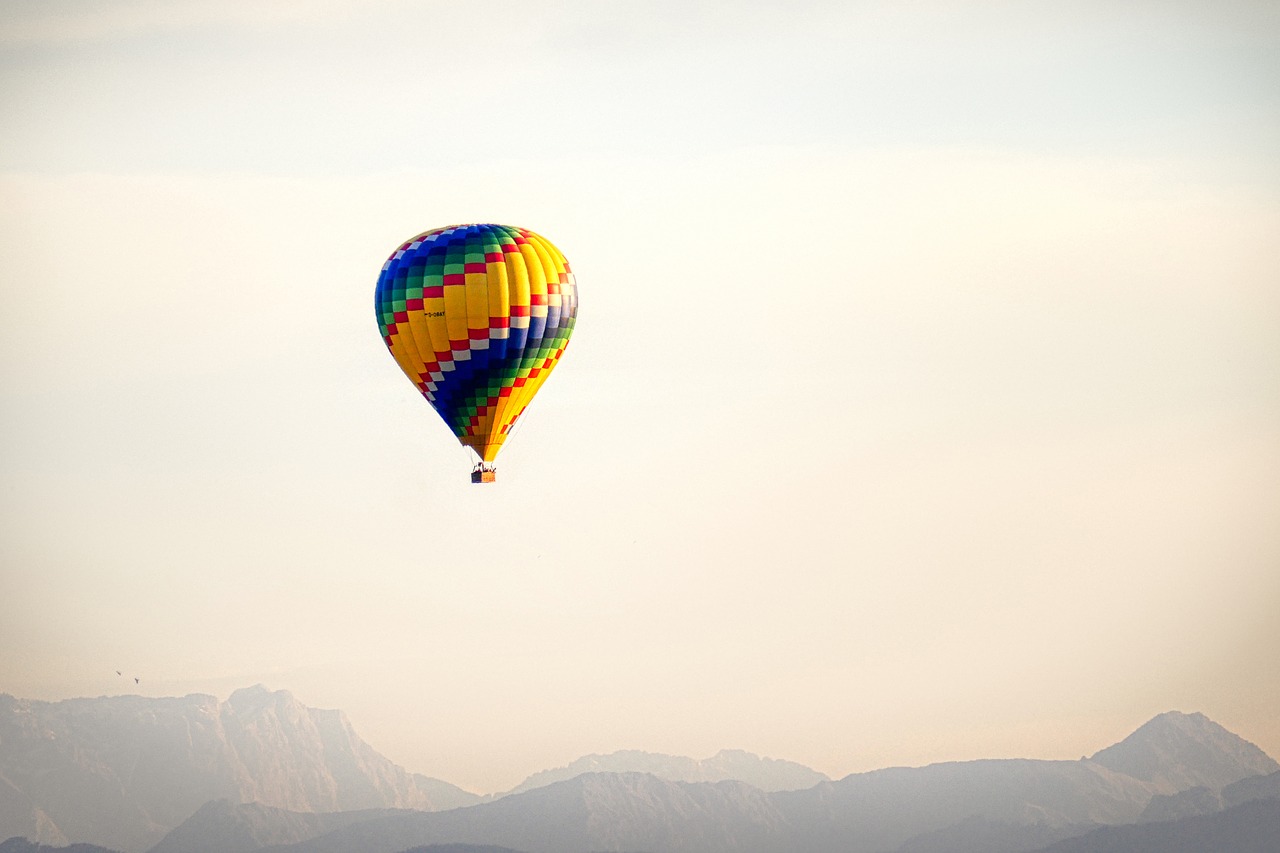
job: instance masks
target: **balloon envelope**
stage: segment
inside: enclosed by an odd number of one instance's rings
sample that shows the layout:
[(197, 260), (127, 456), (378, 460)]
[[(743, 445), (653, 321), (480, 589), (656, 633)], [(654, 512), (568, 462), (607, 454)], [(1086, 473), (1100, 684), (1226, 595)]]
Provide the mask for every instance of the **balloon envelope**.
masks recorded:
[(523, 228), (491, 224), (473, 224), (439, 228), (419, 234), (397, 248), (384, 265), (375, 289), (375, 309), (384, 341), (401, 368), (460, 440), (485, 462), (493, 462), (513, 426), (563, 354), (575, 322), (578, 301), (575, 281), (565, 257), (546, 239)]

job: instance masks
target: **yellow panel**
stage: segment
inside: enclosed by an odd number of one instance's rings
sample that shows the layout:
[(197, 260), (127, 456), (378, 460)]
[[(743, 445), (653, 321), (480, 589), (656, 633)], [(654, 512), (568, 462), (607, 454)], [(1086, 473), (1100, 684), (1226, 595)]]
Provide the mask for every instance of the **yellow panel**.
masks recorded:
[(520, 244), (520, 249), (528, 269), (530, 289), (531, 295), (546, 295), (547, 271), (543, 264), (536, 248), (529, 243)]
[(520, 252), (508, 252), (504, 254), (506, 267), (508, 275), (509, 301), (511, 306), (528, 306), (530, 290), (529, 275), (525, 258)]
[(488, 308), (489, 304), (488, 285), (488, 272), (483, 273), (466, 273), (465, 280), (467, 322), (468, 328), (476, 330), (488, 328), (489, 322)]
[(505, 435), (499, 434), (488, 436), (483, 448), (477, 452), (485, 462), (493, 462), (501, 448), (505, 440)]
[[(511, 297), (507, 262), (486, 262), (486, 272), (482, 274), (467, 273), (467, 304), (469, 328), (484, 333), (484, 343), (480, 346), (489, 346), (490, 322), (491, 317), (508, 317)], [(480, 401), (486, 410), (477, 416), (477, 424), (472, 430), (476, 440), (472, 447), (485, 461), (491, 461), (501, 442), (493, 442), (493, 436), (500, 431), (502, 414), (510, 398), (499, 397), (493, 406), (486, 400)], [(502, 334), (510, 334), (508, 329)]]
[(408, 315), (409, 325), (419, 362), (422, 364), (422, 371), (429, 364), (434, 362), (434, 350), (427, 319), (423, 311), (419, 310), (409, 310)]
[[(466, 285), (446, 285), (444, 289), (445, 319), (448, 339), (451, 343), (464, 342), (468, 339)], [(459, 348), (465, 348), (465, 344), (461, 344)]]
[(403, 324), (397, 323), (397, 333), (389, 337), (390, 343), (390, 350), (399, 366), (408, 378), (416, 385), (419, 381), (422, 365), (418, 352), (407, 332), (407, 327)]
[(508, 284), (507, 265), (502, 262), (490, 262), (486, 265), (490, 285), (488, 289), (489, 302), (488, 309), (490, 317), (496, 317), (500, 318), (509, 316), (510, 294), (508, 290)]
[[(450, 348), (446, 318), (445, 298), (443, 296), (424, 298), (424, 305), (423, 312), (431, 343), (434, 353), (448, 353)], [(436, 360), (433, 354), (432, 361)]]
[(535, 247), (549, 279), (558, 279), (559, 274), (566, 272), (564, 258), (555, 247), (536, 235), (528, 235), (529, 243)]
[[(530, 302), (530, 288), (528, 271), (524, 256), (518, 252), (505, 252), (504, 256), (507, 286), (508, 312), (512, 329), (528, 327), (528, 309)], [(494, 420), (492, 432), (501, 437), (501, 429), (515, 410), (511, 408), (512, 404), (512, 397), (508, 396), (501, 399)], [(523, 316), (509, 316), (520, 313), (523, 308)]]
[[(468, 346), (473, 349), (486, 349), (489, 345), (489, 306), (491, 299), (491, 292), (497, 289), (496, 282), (491, 282), (488, 269), (490, 265), (486, 265), (486, 272), (466, 273), (466, 300), (469, 334)], [(470, 429), (477, 440), (474, 448), (479, 455), (483, 456), (483, 448), (492, 424), (493, 412), (487, 409), (484, 413), (478, 414), (476, 425)], [(486, 405), (483, 400), (479, 405)]]

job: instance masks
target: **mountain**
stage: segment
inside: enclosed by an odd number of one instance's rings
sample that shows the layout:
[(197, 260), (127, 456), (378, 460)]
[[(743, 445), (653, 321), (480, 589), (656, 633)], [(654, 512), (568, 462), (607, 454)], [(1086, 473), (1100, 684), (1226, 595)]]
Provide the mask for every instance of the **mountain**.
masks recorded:
[(1157, 822), (1177, 819), (1190, 816), (1211, 814), (1250, 801), (1268, 798), (1280, 798), (1280, 771), (1268, 775), (1247, 778), (1218, 789), (1200, 786), (1172, 795), (1155, 796), (1140, 817), (1140, 822)]
[(1102, 828), (1072, 839), (1062, 841), (1044, 848), (1040, 853), (1277, 853), (1280, 849), (1280, 799), (1271, 798), (1250, 801), (1211, 815), (1198, 815), (1171, 821)]
[(944, 763), (918, 768), (893, 768), (854, 775), (801, 790), (765, 792), (739, 782), (675, 782), (639, 773), (590, 773), (487, 803), (446, 812), (396, 815), (362, 823), (275, 851), (281, 853), (343, 853), (350, 850), (395, 853), (416, 846), (447, 843), (497, 844), (535, 853), (584, 853), (603, 850), (642, 850), (657, 853), (959, 853), (1023, 853), (1106, 826), (1137, 822), (1153, 798), (1179, 785), (1204, 786), (1228, 779), (1237, 782), (1268, 762), (1211, 722), (1163, 715), (1137, 739), (1121, 742), (1125, 749), (1099, 752), (1112, 765), (1128, 754), (1142, 753), (1157, 759), (1140, 764), (1141, 779), (1091, 759), (1076, 761), (998, 760)]
[(1255, 745), (1230, 732), (1200, 713), (1188, 714), (1170, 712), (1157, 716), (1120, 742), (1095, 754), (1091, 760), (1119, 773), (1154, 784), (1163, 793), (1168, 794), (1198, 786), (1220, 788), (1246, 777), (1273, 773), (1280, 769), (1280, 765)]
[(1071, 825), (1053, 826), (1043, 823), (1014, 823), (975, 816), (943, 829), (914, 836), (892, 853), (1025, 853), (1048, 845), (1056, 841), (1077, 836), (1094, 828), (1090, 825)]
[(1102, 823), (1134, 821), (1151, 796), (1151, 786), (1086, 762), (982, 761), (885, 770), (820, 784), (806, 791), (766, 793), (737, 782), (701, 783), (671, 782), (646, 774), (591, 773), (486, 804), (442, 813), (400, 815), (363, 823), (278, 851), (294, 853), (339, 853), (350, 850), (393, 853), (412, 845), (451, 842), (487, 843), (511, 846), (534, 853), (584, 853), (595, 850), (644, 850), (665, 853), (832, 853), (876, 853), (889, 850), (988, 853), (1029, 850), (1061, 838), (1083, 833)]
[[(1097, 829), (1132, 824), (1163, 826), (1160, 818), (1208, 819), (1280, 792), (1280, 768), (1265, 753), (1199, 714), (1161, 714), (1120, 742), (1080, 761), (988, 760), (883, 769), (831, 781), (799, 765), (728, 751), (700, 761), (640, 752), (595, 756), (529, 778), (516, 792), (487, 801), (442, 782), (408, 774), (361, 742), (340, 712), (309, 709), (286, 692), (257, 687), (235, 692), (224, 704), (207, 695), (168, 699), (121, 697), (45, 703), (0, 696), (0, 837), (22, 834), (46, 844), (86, 841), (132, 853), (284, 853), (398, 853), (436, 845), (468, 845), (531, 853), (591, 853), (601, 851), (681, 853), (1027, 853), (1082, 837), (1111, 838)], [(1264, 809), (1220, 825), (1242, 838), (1269, 819)], [(655, 772), (605, 770), (641, 766)]]
[(166, 835), (147, 853), (251, 853), (264, 847), (297, 843), (358, 823), (396, 814), (416, 813), (408, 810), (378, 809), (318, 813), (298, 812), (275, 808), (257, 803), (233, 803), (228, 800), (217, 800), (206, 804), (193, 815)]
[[(302, 813), (265, 807), (260, 804), (238, 804), (222, 800), (207, 804), (188, 820), (165, 836), (149, 853), (250, 853), (262, 847), (300, 843), (345, 826), (365, 822), (374, 818), (405, 814), (386, 810), (321, 814)], [(712, 777), (717, 781), (732, 781), (722, 777), (734, 773), (762, 780), (767, 784), (784, 785), (803, 780), (827, 780), (824, 775), (794, 763), (758, 757), (749, 753), (726, 750), (705, 761), (634, 751), (585, 757), (567, 767), (536, 774), (515, 791), (520, 793), (557, 783), (559, 776), (578, 777), (589, 771), (574, 772), (573, 768), (607, 766), (612, 770), (638, 766), (652, 769), (651, 775), (671, 781), (670, 775)]]
[(581, 758), (565, 766), (533, 774), (507, 794), (515, 794), (574, 778), (585, 773), (611, 772), (616, 773), (646, 773), (668, 781), (696, 782), (740, 781), (766, 792), (804, 789), (830, 779), (826, 775), (794, 762), (762, 757), (740, 750), (722, 750), (710, 758), (701, 760), (634, 750), (624, 750), (605, 755), (592, 754)]
[(1249, 777), (1222, 788), (1222, 799), (1225, 807), (1232, 807), (1243, 803), (1261, 799), (1275, 798), (1280, 800), (1280, 771), (1266, 776)]
[(808, 815), (792, 819), (805, 826), (828, 828), (809, 840), (810, 849), (821, 850), (838, 845), (841, 838), (857, 838), (845, 848), (850, 851), (899, 850), (905, 853), (1008, 853), (1026, 851), (1106, 825), (1126, 824), (1142, 819), (1153, 800), (1170, 793), (1235, 784), (1248, 788), (1250, 777), (1276, 769), (1277, 763), (1255, 746), (1201, 715), (1172, 712), (1157, 716), (1122, 741), (1080, 761), (976, 761), (884, 770), (850, 776), (832, 784), (820, 805), (810, 802), (806, 792), (776, 795), (793, 798)]
[[(254, 804), (235, 804), (222, 799), (208, 804), (166, 836), (147, 853), (249, 853), (273, 846), (283, 846), (304, 841), (360, 823), (386, 817), (419, 814), (408, 810), (372, 810), (319, 814), (292, 812)], [(447, 844), (416, 848), (417, 853), (519, 853), (514, 850), (487, 845)]]
[[(1154, 792), (1150, 784), (1119, 774), (1087, 761), (1055, 761), (1014, 759), (942, 763), (919, 768), (894, 768), (853, 775), (808, 791), (778, 793), (772, 797), (795, 826), (803, 828), (796, 850), (814, 851), (845, 850), (854, 853), (874, 853), (903, 847), (984, 853), (997, 848), (1023, 850), (1103, 824), (1130, 822), (1138, 817)], [(997, 832), (1006, 838), (997, 846), (992, 839)]]
[(641, 773), (590, 773), (487, 803), (445, 812), (406, 814), (361, 823), (297, 845), (267, 849), (275, 853), (395, 853), (419, 846), (450, 843), (492, 844), (534, 853), (588, 853), (592, 851), (662, 851), (666, 853), (785, 850), (792, 835), (784, 817), (769, 799), (770, 795), (739, 782), (695, 783), (672, 782)]
[(443, 809), (480, 799), (442, 781), (409, 774), (361, 741), (341, 712), (307, 708), (286, 691), (273, 692), (259, 686), (237, 691), (224, 703), (205, 695), (158, 699), (130, 696), (39, 702), (0, 694), (0, 836), (21, 835), (48, 843), (91, 842), (130, 852), (145, 850), (211, 800), (252, 801), (293, 811), (344, 811), (375, 808)]

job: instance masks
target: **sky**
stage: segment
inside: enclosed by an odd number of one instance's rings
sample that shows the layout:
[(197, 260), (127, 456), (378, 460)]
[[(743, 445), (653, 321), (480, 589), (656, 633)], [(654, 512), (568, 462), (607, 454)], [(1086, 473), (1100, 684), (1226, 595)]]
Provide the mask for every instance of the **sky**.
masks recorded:
[[(1265, 2), (490, 2), (9, 1), (0, 8), (0, 692), (29, 697), (218, 695), (258, 683), (346, 713), (360, 736), (400, 765), (482, 793), (586, 754), (638, 749), (704, 758), (725, 747), (801, 762), (828, 774), (986, 757), (1077, 758), (1107, 746), (1164, 710), (1200, 711), (1280, 758), (1280, 8)], [(470, 485), (468, 456), (384, 351), (371, 306), (380, 265), (410, 235), (460, 221), (529, 227), (554, 242), (574, 266), (581, 303), (571, 346), (499, 458), (496, 485)]]

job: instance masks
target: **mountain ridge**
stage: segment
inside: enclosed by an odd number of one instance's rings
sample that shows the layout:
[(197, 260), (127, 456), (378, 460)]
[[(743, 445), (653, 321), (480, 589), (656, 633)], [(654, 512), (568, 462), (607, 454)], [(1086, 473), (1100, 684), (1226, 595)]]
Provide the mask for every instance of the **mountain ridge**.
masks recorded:
[[(364, 823), (294, 845), (270, 849), (270, 853), (395, 853), (407, 846), (440, 843), (491, 843), (535, 853), (587, 853), (598, 850), (643, 850), (667, 853), (1021, 853), (1085, 834), (1101, 826), (1134, 824), (1153, 800), (1179, 779), (1199, 784), (1226, 778), (1252, 780), (1260, 762), (1250, 745), (1210, 721), (1193, 721), (1190, 736), (1180, 722), (1166, 730), (1167, 739), (1155, 745), (1148, 730), (1144, 741), (1169, 763), (1140, 780), (1093, 760), (992, 759), (870, 771), (820, 783), (808, 789), (767, 793), (740, 782), (672, 782), (647, 774), (594, 772), (476, 806), (429, 814), (407, 814)], [(1187, 744), (1203, 742), (1222, 747), (1199, 766), (1188, 762)]]
[(639, 750), (621, 750), (606, 754), (590, 754), (579, 758), (567, 765), (542, 771), (531, 775), (510, 791), (495, 795), (493, 799), (520, 793), (591, 772), (636, 772), (647, 773), (669, 781), (690, 782), (742, 781), (764, 791), (799, 790), (830, 779), (824, 774), (795, 762), (759, 756), (742, 750), (723, 749), (705, 760)]
[(268, 849), (293, 853), (398, 852), (434, 844), (490, 845), (531, 853), (590, 853), (603, 850), (642, 850), (666, 853), (1021, 853), (1105, 827), (1213, 812), (1280, 787), (1280, 763), (1202, 714), (1169, 712), (1153, 718), (1120, 741), (1080, 760), (990, 759), (875, 770), (834, 780), (802, 765), (728, 749), (702, 760), (634, 750), (584, 756), (568, 765), (533, 774), (514, 790), (487, 799), (403, 769), (364, 744), (341, 711), (308, 708), (287, 692), (256, 686), (236, 691), (224, 702), (201, 694), (156, 700), (135, 696), (41, 702), (0, 695), (0, 838), (24, 834), (40, 843), (88, 842), (130, 853), (257, 853)]
[(1169, 821), (1098, 828), (1080, 836), (1059, 841), (1031, 853), (1276, 853), (1280, 848), (1280, 798), (1265, 798), (1245, 802), (1212, 814), (1196, 815)]

